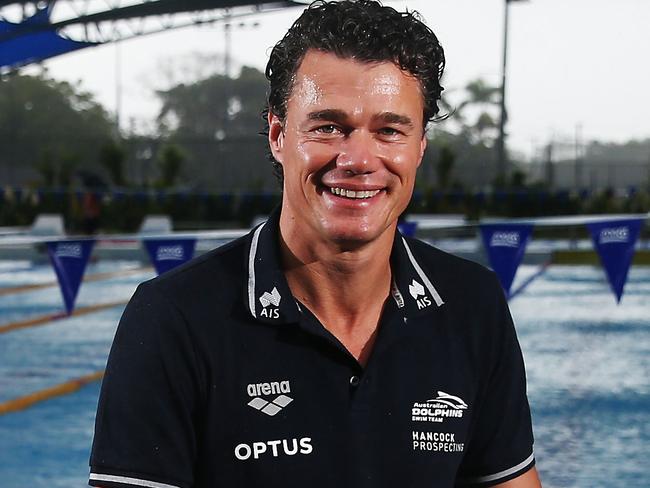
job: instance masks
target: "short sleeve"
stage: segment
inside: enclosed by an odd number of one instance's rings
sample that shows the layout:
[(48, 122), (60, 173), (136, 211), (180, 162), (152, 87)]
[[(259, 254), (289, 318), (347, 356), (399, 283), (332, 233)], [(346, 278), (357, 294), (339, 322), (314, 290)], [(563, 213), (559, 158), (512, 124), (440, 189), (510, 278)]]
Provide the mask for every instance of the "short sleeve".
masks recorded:
[(526, 380), (524, 362), (509, 309), (503, 293), (498, 293), (498, 304), (491, 330), (494, 335), (489, 342), (493, 343), (492, 365), (488, 370), (486, 386), (483, 390), (483, 396), (480, 401), (468, 448), (460, 467), (457, 486), (491, 486), (517, 477), (533, 467), (535, 463), (533, 451), (533, 437), (530, 411), (526, 393)]
[(200, 396), (197, 361), (193, 344), (182, 316), (170, 301), (156, 288), (155, 281), (140, 285), (124, 311), (114, 339), (101, 389), (90, 461), (91, 471), (88, 484), (107, 488), (120, 487), (145, 486), (155, 488), (189, 488), (193, 482), (193, 467), (196, 455), (196, 429), (193, 421)]

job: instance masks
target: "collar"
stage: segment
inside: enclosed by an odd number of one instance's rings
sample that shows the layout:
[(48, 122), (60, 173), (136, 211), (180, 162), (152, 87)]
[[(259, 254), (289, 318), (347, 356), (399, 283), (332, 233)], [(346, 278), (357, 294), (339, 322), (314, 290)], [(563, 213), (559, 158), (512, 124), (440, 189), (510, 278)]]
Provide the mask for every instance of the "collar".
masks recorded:
[[(281, 255), (279, 241), (279, 229), (280, 207), (276, 207), (266, 222), (258, 226), (252, 233), (247, 259), (248, 279), (246, 283), (245, 299), (249, 313), (258, 321), (277, 324), (299, 322), (301, 314), (300, 307), (291, 292), (281, 267)], [(423, 314), (442, 306), (444, 302), (420, 264), (416, 259), (405, 237), (396, 232), (391, 255), (391, 266), (393, 275), (391, 289), (391, 295), (400, 310), (408, 317)]]
[(246, 294), (246, 303), (250, 314), (258, 320), (271, 323), (282, 323), (297, 322), (301, 319), (299, 307), (291, 292), (281, 267), (281, 254), (279, 242), (279, 229), (280, 207), (278, 206), (271, 214), (267, 221), (260, 225), (253, 231), (247, 261), (248, 276)]
[(391, 256), (391, 269), (393, 274), (391, 292), (393, 298), (406, 317), (410, 317), (430, 312), (443, 305), (444, 301), (434, 286), (431, 280), (416, 258), (408, 242), (414, 240), (405, 238), (399, 231), (396, 231)]

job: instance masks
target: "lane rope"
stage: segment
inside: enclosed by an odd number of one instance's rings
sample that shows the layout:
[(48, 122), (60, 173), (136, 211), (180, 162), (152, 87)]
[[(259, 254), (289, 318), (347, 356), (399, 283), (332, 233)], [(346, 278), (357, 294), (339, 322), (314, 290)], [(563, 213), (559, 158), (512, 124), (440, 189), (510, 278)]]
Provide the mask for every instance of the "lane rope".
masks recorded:
[[(153, 267), (141, 267), (139, 268), (108, 272), (96, 273), (84, 277), (83, 282), (90, 282), (101, 281), (117, 277), (122, 277), (139, 274), (147, 272), (153, 272)], [(10, 287), (0, 288), (0, 296), (20, 293), (58, 286), (57, 281), (52, 281), (48, 282)]]
[(6, 414), (19, 411), (24, 410), (38, 403), (60, 396), (70, 394), (89, 384), (97, 381), (101, 381), (104, 375), (104, 371), (102, 370), (47, 388), (1, 403), (0, 404), (0, 415)]
[(552, 263), (552, 258), (540, 265), (540, 266), (536, 272), (529, 277), (516, 289), (510, 294), (509, 300), (511, 300), (521, 293), (535, 280), (541, 276), (545, 273)]
[(128, 302), (128, 300), (117, 301), (77, 308), (69, 315), (64, 312), (58, 312), (28, 319), (14, 322), (3, 325), (0, 325), (0, 334), (20, 329), (37, 326), (46, 325), (52, 322), (74, 316), (80, 316), (119, 306), (125, 306)]

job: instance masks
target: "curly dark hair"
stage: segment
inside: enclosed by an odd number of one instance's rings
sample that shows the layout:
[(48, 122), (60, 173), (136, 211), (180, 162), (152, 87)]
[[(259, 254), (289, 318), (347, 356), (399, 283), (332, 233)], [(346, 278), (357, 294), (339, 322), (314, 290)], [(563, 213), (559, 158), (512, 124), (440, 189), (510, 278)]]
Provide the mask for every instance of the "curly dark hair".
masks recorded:
[[(335, 54), (342, 58), (350, 58), (365, 62), (375, 62), (390, 61), (417, 78), (421, 85), (424, 102), (423, 121), (425, 125), (439, 113), (438, 102), (443, 88), (440, 84), (445, 62), (443, 49), (433, 31), (424, 24), (417, 12), (399, 12), (374, 0), (345, 0), (337, 2), (322, 0), (317, 0), (310, 5), (295, 22), (282, 39), (274, 46), (265, 70), (265, 74), (270, 83), (267, 108), (264, 112), (265, 118), (269, 110), (283, 122), (286, 116), (287, 102), (291, 92), (295, 75), (307, 51), (312, 49)], [(282, 166), (271, 156), (276, 175), (282, 180)]]

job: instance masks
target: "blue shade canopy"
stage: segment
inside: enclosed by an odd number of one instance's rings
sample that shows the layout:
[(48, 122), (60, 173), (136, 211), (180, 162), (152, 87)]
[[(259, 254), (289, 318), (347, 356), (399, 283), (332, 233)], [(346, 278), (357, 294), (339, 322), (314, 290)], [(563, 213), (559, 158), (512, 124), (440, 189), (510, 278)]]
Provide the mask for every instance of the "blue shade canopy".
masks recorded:
[(74, 41), (60, 36), (53, 27), (47, 28), (50, 24), (50, 7), (39, 10), (36, 14), (20, 23), (13, 23), (0, 19), (0, 68), (13, 68), (40, 61), (62, 54), (83, 48), (98, 45), (94, 43)]
[(20, 36), (0, 43), (0, 68), (13, 68), (40, 61), (62, 54), (87, 47), (96, 45), (95, 43), (81, 42), (73, 41), (62, 37), (53, 31), (41, 31)]
[[(87, 47), (95, 46), (102, 43), (73, 41), (58, 34), (59, 30), (70, 25), (82, 25), (95, 24), (105, 21), (116, 21), (121, 19), (140, 18), (167, 14), (248, 6), (258, 8), (267, 7), (271, 9), (305, 5), (292, 0), (146, 0), (142, 2), (113, 8), (103, 11), (71, 18), (53, 23), (50, 20), (50, 12), (55, 2), (49, 2), (46, 7), (38, 10), (36, 14), (20, 23), (14, 23), (0, 19), (0, 69), (14, 68), (41, 61), (62, 54)], [(28, 0), (0, 0), (0, 7), (11, 4), (25, 4)]]

